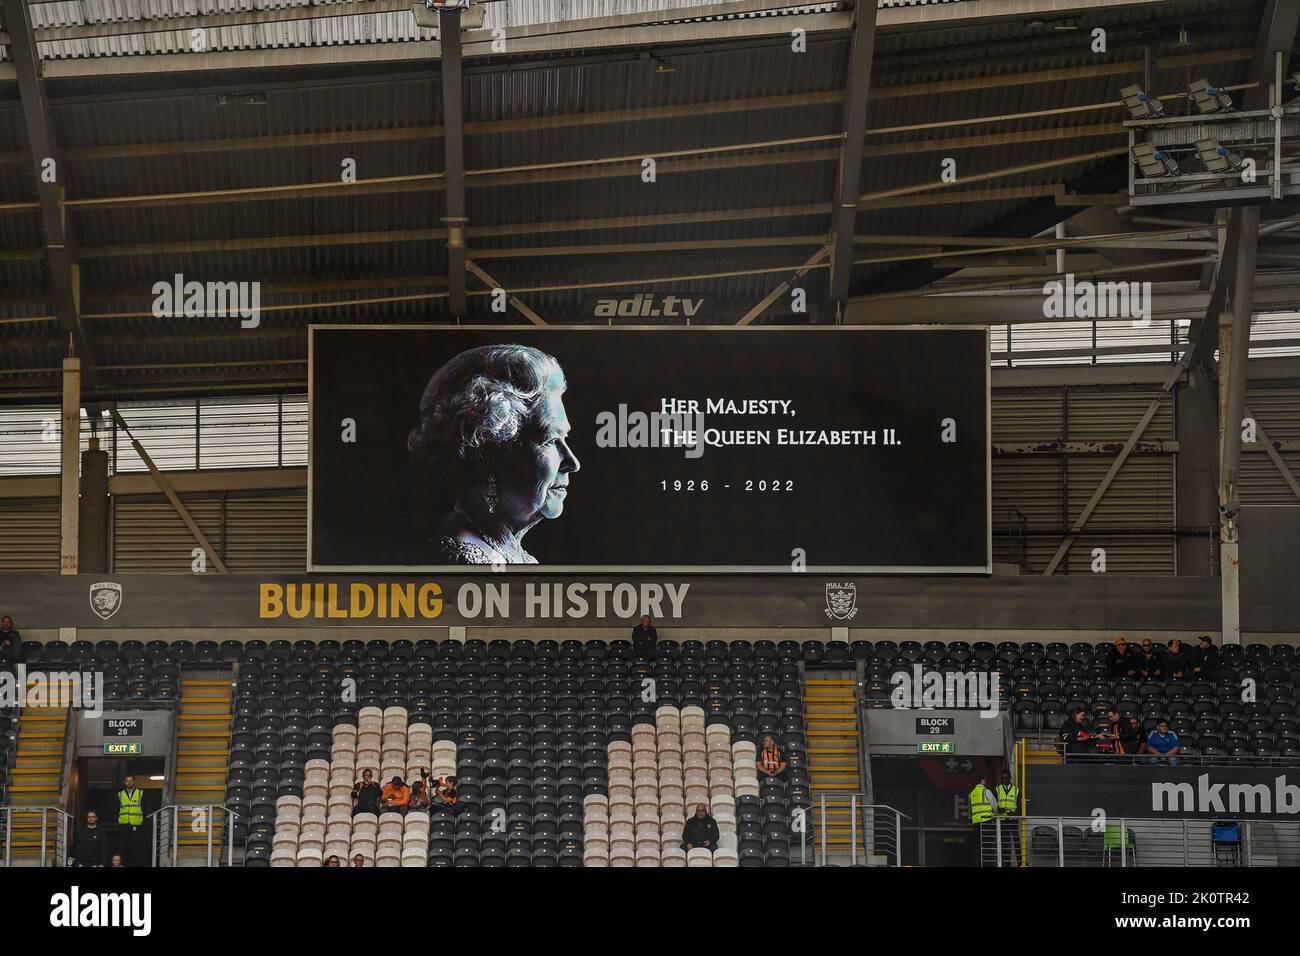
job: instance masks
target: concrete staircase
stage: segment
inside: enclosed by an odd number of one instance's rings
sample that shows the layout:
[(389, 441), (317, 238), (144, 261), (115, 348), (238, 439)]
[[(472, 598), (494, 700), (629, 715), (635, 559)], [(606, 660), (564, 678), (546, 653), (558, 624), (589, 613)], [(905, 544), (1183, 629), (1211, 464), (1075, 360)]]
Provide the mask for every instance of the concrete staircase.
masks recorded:
[[(804, 679), (805, 720), (807, 729), (810, 790), (813, 803), (809, 832), (814, 835), (813, 843), (820, 853), (824, 828), (827, 854), (849, 854), (852, 844), (851, 809), (849, 796), (831, 796), (835, 793), (862, 793), (864, 788), (860, 767), (859, 729), (856, 703), (857, 681), (853, 671), (815, 671)], [(822, 819), (822, 801), (825, 795), (825, 825)]]
[[(67, 708), (33, 707), (22, 709), (19, 718), (15, 762), (6, 791), (6, 799), (10, 809), (6, 823), (10, 829), (8, 844), (12, 854), (11, 865), (39, 865), (44, 847), (46, 865), (51, 865), (66, 848), (59, 832), (61, 816), (52, 812), (44, 814), (36, 810), (24, 812), (21, 807), (55, 807), (61, 804), (64, 752), (70, 712)], [(4, 853), (4, 843), (0, 840), (0, 854)]]
[(224, 804), (233, 711), (233, 689), (230, 675), (216, 670), (190, 670), (182, 673), (176, 725), (176, 756), (174, 800), (179, 816), (177, 827), (180, 863), (201, 866), (207, 861), (210, 827), (214, 864), (218, 858), (224, 834), (225, 814), (212, 814), (201, 808)]
[(1053, 742), (1049, 741), (1037, 741), (1025, 738), (1021, 740), (1026, 765), (1061, 765), (1064, 761), (1063, 756), (1058, 752)]

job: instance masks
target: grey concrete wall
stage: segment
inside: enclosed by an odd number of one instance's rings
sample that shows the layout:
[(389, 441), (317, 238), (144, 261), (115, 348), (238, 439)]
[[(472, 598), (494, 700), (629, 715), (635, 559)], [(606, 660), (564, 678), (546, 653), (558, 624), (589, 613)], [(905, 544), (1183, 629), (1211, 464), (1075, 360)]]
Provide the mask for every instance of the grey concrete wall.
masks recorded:
[[(1008, 716), (1004, 713), (992, 718), (982, 718), (977, 711), (941, 709), (881, 709), (866, 711), (867, 737), (873, 755), (891, 754), (918, 756), (917, 745), (920, 741), (934, 742), (953, 741), (956, 745), (955, 756), (1003, 756), (1006, 737)], [(934, 717), (953, 717), (954, 734), (950, 736), (917, 734), (917, 719)]]
[[(142, 747), (139, 757), (169, 757), (171, 750), (174, 721), (173, 711), (148, 710), (144, 711), (133, 710), (105, 711), (101, 716), (93, 718), (79, 714), (74, 722), (76, 753), (78, 757), (104, 757), (103, 745), (110, 742), (121, 743), (140, 743)], [(103, 730), (105, 719), (140, 718), (142, 722), (142, 735), (138, 737), (119, 737), (106, 735)]]

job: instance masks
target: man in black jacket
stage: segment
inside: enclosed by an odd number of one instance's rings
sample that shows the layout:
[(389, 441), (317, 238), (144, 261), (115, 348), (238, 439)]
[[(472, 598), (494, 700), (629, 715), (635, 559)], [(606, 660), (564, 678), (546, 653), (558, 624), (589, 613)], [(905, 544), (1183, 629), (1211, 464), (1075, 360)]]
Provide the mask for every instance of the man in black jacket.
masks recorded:
[(655, 646), (657, 641), (657, 633), (650, 615), (643, 615), (639, 624), (632, 630), (632, 641), (634, 650), (638, 656), (649, 659), (653, 658)]
[(1060, 740), (1064, 745), (1064, 749), (1068, 762), (1069, 757), (1086, 761), (1088, 755), (1093, 753), (1092, 734), (1085, 722), (1085, 712), (1081, 709), (1075, 709), (1060, 731)]
[(75, 867), (105, 867), (109, 859), (109, 839), (106, 831), (98, 826), (98, 814), (92, 810), (87, 813), (85, 826), (79, 829), (74, 836), (72, 851), (73, 862)]
[(1201, 635), (1198, 640), (1198, 648), (1194, 649), (1190, 662), (1192, 675), (1208, 681), (1216, 680), (1218, 653), (1209, 635)]
[(6, 615), (0, 618), (0, 670), (14, 670), (22, 660), (21, 649), (22, 642), (20, 632), (14, 628), (12, 618)]
[(683, 830), (683, 839), (682, 848), (686, 850), (701, 848), (711, 852), (717, 849), (719, 838), (719, 830), (716, 822), (709, 813), (708, 807), (702, 803), (697, 805), (695, 815), (687, 821)]

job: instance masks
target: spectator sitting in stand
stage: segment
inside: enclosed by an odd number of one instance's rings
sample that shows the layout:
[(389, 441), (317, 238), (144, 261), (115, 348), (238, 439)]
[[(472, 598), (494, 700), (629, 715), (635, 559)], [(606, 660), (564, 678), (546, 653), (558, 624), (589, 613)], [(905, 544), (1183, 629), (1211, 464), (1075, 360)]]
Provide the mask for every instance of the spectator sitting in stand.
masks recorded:
[(1142, 679), (1151, 680), (1160, 680), (1164, 675), (1163, 663), (1159, 649), (1155, 647), (1150, 639), (1143, 639), (1141, 656), (1138, 668), (1138, 674)]
[(1184, 680), (1189, 667), (1189, 652), (1178, 639), (1172, 639), (1169, 644), (1168, 648), (1164, 655), (1163, 667), (1170, 680)]
[(642, 616), (639, 624), (632, 630), (632, 640), (634, 652), (640, 657), (653, 659), (657, 639), (657, 633), (649, 614)]
[(1177, 766), (1180, 762), (1176, 754), (1180, 753), (1180, 743), (1177, 734), (1170, 730), (1167, 719), (1160, 719), (1157, 725), (1157, 729), (1150, 732), (1146, 742), (1148, 755), (1145, 762), (1150, 763), (1166, 762), (1171, 766)]
[(408, 810), (411, 794), (411, 788), (407, 786), (400, 776), (395, 775), (387, 785), (383, 787), (380, 803), (383, 811), (393, 811), (404, 814)]
[(756, 764), (759, 772), (769, 778), (778, 778), (784, 780), (788, 765), (781, 750), (771, 735), (765, 735), (756, 756)]
[(354, 868), (365, 868), (365, 859), (362, 853), (358, 853), (353, 856), (351, 867)]
[(709, 808), (702, 803), (696, 806), (695, 814), (687, 820), (683, 830), (682, 849), (688, 850), (699, 848), (705, 849), (711, 852), (717, 849), (720, 837), (718, 825), (709, 812)]
[(125, 868), (120, 854), (114, 854), (111, 858), (109, 868)]
[(458, 801), (457, 784), (457, 778), (451, 775), (440, 778), (432, 796), (432, 809), (449, 812), (454, 812)]
[(1136, 676), (1137, 670), (1127, 641), (1123, 636), (1115, 640), (1113, 650), (1108, 664), (1111, 680), (1122, 679), (1130, 679)]
[(1210, 681), (1215, 681), (1217, 673), (1218, 652), (1211, 639), (1208, 635), (1201, 635), (1198, 640), (1198, 646), (1192, 656), (1190, 669), (1193, 676)]
[(352, 793), (352, 814), (365, 813), (379, 814), (380, 810), (381, 789), (379, 785), (373, 781), (373, 770), (367, 769), (362, 772), (362, 779), (355, 784)]
[(1138, 717), (1132, 716), (1120, 723), (1120, 745), (1121, 753), (1128, 756), (1136, 756), (1145, 753), (1146, 747), (1141, 723)]
[(416, 780), (410, 786), (410, 800), (408, 804), (408, 810), (421, 810), (426, 811), (429, 809), (431, 801), (429, 792), (425, 780)]

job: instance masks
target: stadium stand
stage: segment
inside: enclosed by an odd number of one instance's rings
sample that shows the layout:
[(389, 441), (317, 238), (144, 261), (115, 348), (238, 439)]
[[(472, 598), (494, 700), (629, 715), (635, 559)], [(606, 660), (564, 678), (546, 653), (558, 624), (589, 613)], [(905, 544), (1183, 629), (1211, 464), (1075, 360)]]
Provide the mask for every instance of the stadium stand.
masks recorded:
[[(415, 865), (415, 847), (426, 848), (428, 865), (549, 866), (612, 865), (691, 865), (674, 851), (688, 806), (708, 802), (728, 838), (707, 865), (790, 865), (790, 812), (810, 806), (799, 660), (809, 646), (795, 642), (660, 641), (653, 661), (636, 659), (627, 641), (396, 641), (248, 642), (241, 653), (226, 801), (243, 822), (234, 829), (247, 865), (315, 866), (346, 848), (379, 865)], [(351, 785), (367, 767), (381, 784), (396, 774), (414, 780), (424, 766), (435, 776), (450, 773), (453, 759), (460, 797), (456, 814), (350, 815)], [(753, 759), (756, 739), (770, 732), (793, 757), (788, 781), (758, 781)], [(584, 851), (584, 832), (607, 837)]]
[[(1183, 755), (1206, 759), (1253, 758), (1300, 760), (1300, 720), (1295, 697), (1300, 678), (1295, 647), (1286, 644), (1221, 647), (1212, 677), (1144, 679), (1112, 678), (1113, 645), (1106, 643), (975, 642), (876, 642), (865, 664), (865, 694), (867, 707), (889, 708), (892, 676), (909, 672), (917, 662), (943, 673), (997, 673), (1002, 693), (1008, 694), (1017, 730), (1025, 735), (1054, 737), (1073, 709), (1086, 710), (1091, 729), (1102, 730), (1108, 708), (1115, 706), (1124, 718), (1137, 715), (1147, 732), (1164, 716), (1183, 742)], [(1254, 701), (1243, 701), (1243, 681), (1254, 681)]]

